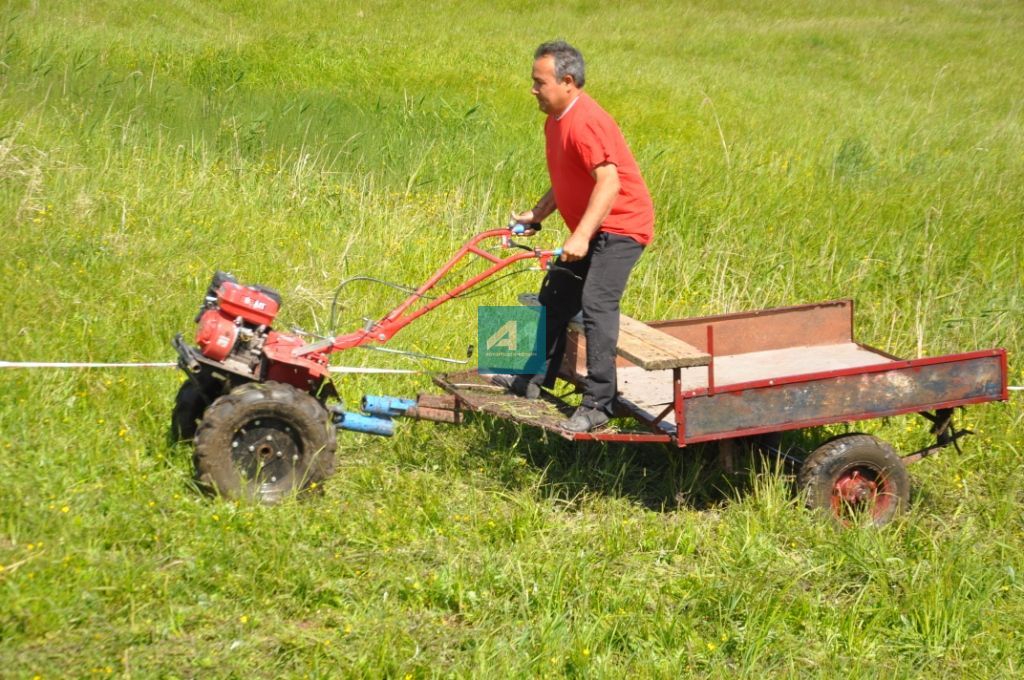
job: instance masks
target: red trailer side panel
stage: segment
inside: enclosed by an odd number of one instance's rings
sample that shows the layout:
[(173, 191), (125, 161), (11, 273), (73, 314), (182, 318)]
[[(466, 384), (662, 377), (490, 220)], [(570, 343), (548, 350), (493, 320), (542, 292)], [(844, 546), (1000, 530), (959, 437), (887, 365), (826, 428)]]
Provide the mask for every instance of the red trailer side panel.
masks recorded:
[(895, 363), (883, 369), (858, 372), (854, 369), (824, 375), (795, 377), (772, 384), (760, 383), (725, 387), (713, 396), (694, 396), (686, 400), (685, 442), (690, 443), (759, 432), (774, 431), (867, 419), (1003, 399), (1005, 394), (1005, 351), (997, 350), (991, 352), (968, 354)]

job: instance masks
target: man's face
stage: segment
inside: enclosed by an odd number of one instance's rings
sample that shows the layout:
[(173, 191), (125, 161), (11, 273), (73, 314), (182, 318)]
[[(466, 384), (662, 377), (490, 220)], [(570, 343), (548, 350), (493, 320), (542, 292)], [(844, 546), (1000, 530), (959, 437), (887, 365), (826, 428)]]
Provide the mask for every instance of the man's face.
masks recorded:
[(566, 75), (560, 80), (556, 77), (554, 59), (552, 55), (545, 55), (536, 60), (533, 65), (531, 94), (536, 97), (540, 110), (547, 114), (556, 116), (560, 115), (571, 102), (576, 93), (575, 84), (571, 76)]

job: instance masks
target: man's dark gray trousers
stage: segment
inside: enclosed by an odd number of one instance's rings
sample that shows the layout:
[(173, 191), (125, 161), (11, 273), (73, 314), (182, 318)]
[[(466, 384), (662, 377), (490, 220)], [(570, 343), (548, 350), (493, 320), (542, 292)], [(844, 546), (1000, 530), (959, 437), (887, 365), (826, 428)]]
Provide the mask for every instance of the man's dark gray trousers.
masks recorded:
[(600, 231), (591, 242), (587, 256), (575, 262), (559, 262), (546, 274), (538, 298), (545, 309), (545, 343), (546, 359), (544, 371), (532, 377), (529, 381), (551, 388), (563, 359), (566, 343), (566, 330), (571, 319), (582, 311), (587, 351), (587, 375), (582, 406), (600, 409), (611, 415), (617, 391), (615, 362), (619, 328), (620, 301), (633, 267), (645, 247), (630, 237)]

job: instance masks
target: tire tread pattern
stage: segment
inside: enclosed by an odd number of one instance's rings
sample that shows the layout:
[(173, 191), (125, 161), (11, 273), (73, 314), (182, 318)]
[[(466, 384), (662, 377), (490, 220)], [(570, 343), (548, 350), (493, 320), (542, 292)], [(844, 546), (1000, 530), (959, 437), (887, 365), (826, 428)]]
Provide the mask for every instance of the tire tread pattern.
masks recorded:
[(202, 418), (207, 406), (207, 401), (202, 392), (191, 380), (186, 380), (180, 387), (175, 399), (175, 404), (172, 412), (170, 436), (171, 442), (190, 441), (195, 438), (198, 427), (198, 422)]
[(263, 416), (280, 418), (291, 424), (303, 440), (304, 460), (308, 465), (296, 491), (302, 490), (331, 476), (335, 472), (336, 429), (331, 422), (323, 405), (312, 396), (290, 385), (271, 381), (263, 383), (247, 383), (220, 397), (207, 409), (196, 433), (193, 459), (197, 480), (203, 487), (227, 497), (236, 498), (240, 495), (240, 476), (233, 462), (230, 441), (236, 429), (249, 420)]
[(799, 488), (806, 491), (808, 507), (831, 513), (831, 494), (835, 476), (844, 467), (857, 463), (873, 465), (886, 475), (895, 487), (896, 502), (893, 507), (893, 511), (875, 521), (876, 526), (887, 523), (906, 508), (909, 502), (909, 477), (903, 462), (893, 448), (886, 442), (874, 436), (862, 433), (851, 433), (838, 436), (826, 442), (813, 451), (800, 468), (797, 478)]

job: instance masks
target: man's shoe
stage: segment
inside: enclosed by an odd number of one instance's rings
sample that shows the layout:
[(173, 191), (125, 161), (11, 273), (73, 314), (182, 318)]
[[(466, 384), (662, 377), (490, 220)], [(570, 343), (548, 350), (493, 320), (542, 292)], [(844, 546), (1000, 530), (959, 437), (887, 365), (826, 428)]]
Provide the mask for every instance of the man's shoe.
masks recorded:
[(496, 385), (503, 388), (512, 394), (532, 400), (540, 398), (540, 386), (530, 381), (530, 376), (524, 375), (498, 374), (494, 374), (489, 377), (491, 382)]
[(560, 423), (559, 427), (564, 430), (576, 433), (581, 433), (588, 432), (601, 426), (607, 423), (610, 418), (603, 410), (580, 406), (569, 419)]

